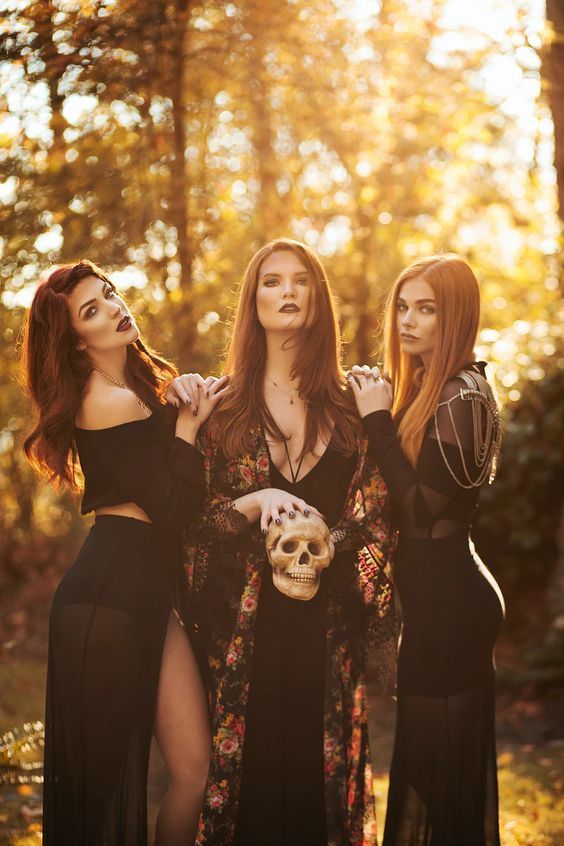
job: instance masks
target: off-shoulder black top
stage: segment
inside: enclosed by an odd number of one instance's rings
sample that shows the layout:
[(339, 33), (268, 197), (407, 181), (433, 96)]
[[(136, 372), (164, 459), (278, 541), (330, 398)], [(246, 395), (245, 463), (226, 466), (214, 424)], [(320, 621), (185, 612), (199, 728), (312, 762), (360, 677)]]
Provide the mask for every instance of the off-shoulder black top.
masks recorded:
[(88, 430), (75, 427), (75, 437), (84, 480), (84, 492), (81, 509), (84, 514), (101, 507), (133, 502), (143, 509), (151, 521), (162, 528), (181, 530), (191, 523), (204, 495), (203, 458), (194, 446), (175, 436), (176, 414), (162, 408), (149, 417), (102, 429)]

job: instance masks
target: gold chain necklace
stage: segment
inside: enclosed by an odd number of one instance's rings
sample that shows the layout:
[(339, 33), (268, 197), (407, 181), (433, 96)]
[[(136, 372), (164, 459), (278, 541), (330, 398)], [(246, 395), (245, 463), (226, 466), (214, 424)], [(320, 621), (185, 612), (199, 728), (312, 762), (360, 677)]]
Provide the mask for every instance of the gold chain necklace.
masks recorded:
[(294, 405), (294, 400), (292, 396), (297, 395), (297, 391), (293, 391), (291, 395), (283, 388), (271, 377), (266, 374), (266, 378), (279, 390), (288, 397), (291, 405)]
[(140, 397), (135, 391), (126, 384), (113, 377), (96, 366), (92, 369), (116, 385), (132, 392), (141, 408), (146, 412), (148, 416), (152, 414), (152, 410)]

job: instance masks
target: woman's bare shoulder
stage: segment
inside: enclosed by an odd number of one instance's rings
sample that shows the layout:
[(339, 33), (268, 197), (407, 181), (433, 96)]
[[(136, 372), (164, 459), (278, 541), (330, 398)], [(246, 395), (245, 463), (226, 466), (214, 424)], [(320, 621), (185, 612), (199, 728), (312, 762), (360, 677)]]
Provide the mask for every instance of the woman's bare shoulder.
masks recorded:
[(147, 418), (132, 391), (117, 385), (107, 384), (97, 379), (91, 379), (88, 384), (75, 422), (78, 427), (85, 429), (96, 430), (103, 429)]

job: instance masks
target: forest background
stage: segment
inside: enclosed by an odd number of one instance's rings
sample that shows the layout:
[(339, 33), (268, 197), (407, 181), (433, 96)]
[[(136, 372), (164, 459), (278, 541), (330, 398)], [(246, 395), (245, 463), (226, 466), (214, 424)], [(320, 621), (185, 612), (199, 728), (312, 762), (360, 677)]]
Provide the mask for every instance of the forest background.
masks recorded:
[[(510, 609), (499, 653), (500, 704), (509, 743), (544, 749), (546, 773), (535, 758), (534, 812), (525, 802), (506, 821), (508, 843), (535, 843), (539, 831), (548, 845), (555, 820), (534, 823), (541, 804), (556, 809), (555, 760), (564, 761), (564, 516), (562, 498), (564, 463), (563, 227), (564, 215), (564, 0), (443, 0), (111, 0), (0, 0), (0, 495), (0, 732), (22, 721), (40, 719), (48, 608), (52, 593), (88, 528), (75, 500), (35, 479), (20, 449), (33, 414), (19, 381), (19, 341), (24, 311), (42, 274), (53, 264), (87, 257), (102, 266), (125, 293), (148, 341), (187, 371), (219, 374), (237, 282), (252, 253), (269, 238), (284, 235), (304, 240), (322, 255), (339, 302), (347, 364), (378, 361), (383, 300), (397, 273), (417, 256), (455, 250), (469, 261), (481, 282), (483, 309), (478, 355), (487, 360), (503, 407), (505, 438), (498, 480), (484, 494), (473, 537), (503, 589)], [(31, 798), (22, 819), (37, 833)], [(522, 762), (518, 756), (507, 763), (513, 777)]]

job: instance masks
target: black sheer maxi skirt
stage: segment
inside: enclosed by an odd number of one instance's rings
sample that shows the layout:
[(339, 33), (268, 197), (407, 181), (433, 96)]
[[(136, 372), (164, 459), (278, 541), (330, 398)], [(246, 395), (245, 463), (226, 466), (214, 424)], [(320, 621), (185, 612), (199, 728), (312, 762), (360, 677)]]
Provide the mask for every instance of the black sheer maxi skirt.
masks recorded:
[(75, 562), (58, 586), (51, 612), (47, 688), (43, 844), (50, 846), (140, 846), (147, 843), (147, 771), (162, 650), (176, 583), (179, 550), (177, 544), (151, 524), (121, 516), (98, 516)]
[(495, 736), (493, 648), (503, 619), (503, 600), (497, 584), (473, 550), (466, 533), (461, 531), (439, 539), (401, 538), (395, 558), (396, 585), (401, 600), (404, 622), (398, 665), (398, 712), (383, 846), (499, 846)]

